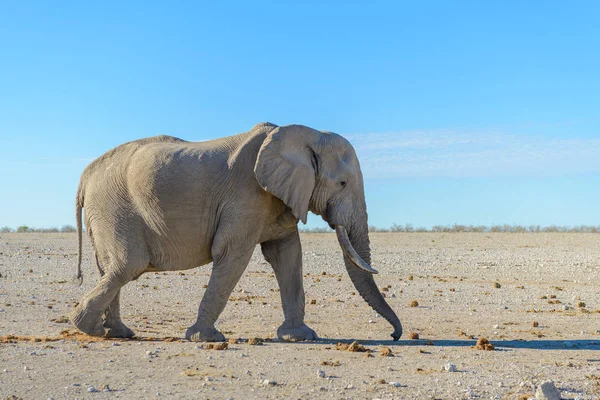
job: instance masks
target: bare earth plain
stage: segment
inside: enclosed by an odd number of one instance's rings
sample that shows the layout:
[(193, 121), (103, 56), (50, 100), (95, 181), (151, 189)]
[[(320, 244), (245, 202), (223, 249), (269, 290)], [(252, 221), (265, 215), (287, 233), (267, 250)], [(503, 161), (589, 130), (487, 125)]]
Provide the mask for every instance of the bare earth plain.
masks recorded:
[[(139, 335), (130, 340), (107, 340), (80, 335), (65, 318), (77, 301), (96, 284), (97, 274), (89, 241), (84, 242), (83, 286), (72, 284), (77, 258), (76, 234), (34, 234), (14, 233), (0, 235), (0, 399), (15, 397), (26, 399), (149, 399), (154, 398), (205, 399), (458, 399), (462, 398), (511, 399), (533, 397), (537, 385), (551, 378), (565, 399), (600, 399), (600, 234), (559, 233), (372, 233), (373, 266), (380, 271), (375, 280), (403, 323), (404, 334), (399, 342), (390, 341), (391, 326), (357, 295), (343, 267), (342, 256), (334, 234), (302, 234), (307, 322), (323, 339), (313, 342), (289, 343), (278, 341), (274, 332), (283, 320), (277, 282), (258, 248), (216, 326), (232, 341), (225, 350), (206, 349), (206, 344), (185, 341), (185, 329), (195, 321), (197, 308), (210, 274), (211, 265), (183, 272), (149, 273), (122, 289), (122, 320)], [(354, 352), (336, 349), (337, 344), (356, 340), (371, 352)], [(484, 336), (496, 347), (490, 351), (476, 349), (476, 341)], [(262, 346), (248, 343), (252, 338), (264, 338)], [(415, 299), (417, 307), (408, 306)]]

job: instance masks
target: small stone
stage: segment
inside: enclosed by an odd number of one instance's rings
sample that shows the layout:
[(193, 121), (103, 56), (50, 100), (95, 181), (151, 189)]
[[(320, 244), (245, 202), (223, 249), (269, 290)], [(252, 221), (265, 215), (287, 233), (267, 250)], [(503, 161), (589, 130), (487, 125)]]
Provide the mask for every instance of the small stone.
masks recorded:
[(326, 376), (326, 374), (324, 370), (320, 369), (318, 369), (317, 372), (317, 376), (321, 378), (325, 378)]
[(418, 307), (419, 305), (418, 301), (414, 300), (411, 300), (409, 303), (409, 307)]
[(543, 382), (537, 387), (535, 395), (537, 400), (560, 400), (561, 396), (559, 391), (552, 380), (548, 380)]
[(563, 311), (564, 309), (565, 311), (570, 309), (570, 307), (566, 305), (564, 305), (563, 307)]
[(501, 284), (497, 282), (494, 283), (494, 288), (501, 288)]
[(266, 379), (261, 382), (261, 384), (264, 386), (276, 386), (276, 382), (268, 379)]
[(24, 371), (30, 370), (29, 369), (29, 367), (25, 366), (23, 367)]
[(401, 384), (398, 382), (390, 382), (389, 385), (393, 387), (401, 387)]
[(539, 322), (537, 321), (533, 321), (532, 323), (532, 327), (537, 327), (539, 326)]
[(93, 393), (98, 391), (94, 386), (90, 386), (87, 390), (88, 392)]
[(494, 324), (496, 325), (493, 325), (493, 329), (499, 329), (499, 325), (498, 324)]
[(350, 384), (344, 388), (347, 390), (350, 390), (355, 388), (355, 386), (351, 384)]
[(410, 332), (409, 335), (409, 339), (414, 340), (420, 339), (419, 338), (419, 334), (416, 332)]
[(457, 372), (456, 365), (450, 362), (446, 364), (445, 364), (443, 368), (444, 371), (451, 372)]

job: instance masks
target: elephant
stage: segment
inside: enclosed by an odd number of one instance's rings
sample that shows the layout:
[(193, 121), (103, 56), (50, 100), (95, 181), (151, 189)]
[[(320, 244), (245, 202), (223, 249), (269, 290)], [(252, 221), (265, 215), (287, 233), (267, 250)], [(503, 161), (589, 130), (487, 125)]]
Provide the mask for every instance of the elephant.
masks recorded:
[(354, 148), (340, 135), (299, 125), (278, 126), (267, 122), (256, 125), (249, 132), (210, 141), (192, 142), (165, 135), (136, 140), (118, 146), (91, 162), (82, 173), (76, 195), (76, 218), (78, 242), (77, 280), (82, 283), (82, 207), (86, 231), (92, 244), (100, 277), (96, 286), (86, 294), (69, 315), (73, 325), (87, 335), (130, 338), (135, 334), (120, 318), (120, 289), (146, 272), (179, 271), (213, 263), (211, 274), (199, 306), (196, 322), (187, 329), (185, 336), (189, 341), (224, 341), (225, 336), (214, 327), (258, 244), (267, 262), (272, 266), (280, 291), (284, 320), (277, 330), (278, 339), (289, 341), (318, 340), (317, 334), (305, 324), (305, 296), (303, 287), (302, 254), (298, 223), (306, 223), (308, 211), (322, 217), (336, 233), (341, 248), (347, 273), (362, 298), (394, 328), (392, 338), (397, 341), (403, 332), (400, 320), (385, 300), (374, 281), (368, 227), (362, 172)]

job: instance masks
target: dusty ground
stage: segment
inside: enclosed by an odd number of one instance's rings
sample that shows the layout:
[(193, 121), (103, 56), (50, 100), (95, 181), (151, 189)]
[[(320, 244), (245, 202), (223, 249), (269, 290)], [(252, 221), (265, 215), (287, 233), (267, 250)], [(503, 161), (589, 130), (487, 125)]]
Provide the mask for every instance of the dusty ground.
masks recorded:
[[(372, 234), (374, 266), (379, 270), (378, 285), (389, 286), (386, 296), (404, 324), (405, 334), (399, 342), (388, 341), (392, 328), (357, 295), (343, 269), (340, 252), (333, 234), (305, 234), (303, 238), (307, 303), (306, 322), (324, 339), (318, 342), (285, 343), (272, 339), (283, 318), (276, 281), (258, 250), (217, 325), (230, 338), (243, 339), (224, 350), (207, 350), (202, 344), (180, 340), (192, 322), (210, 272), (209, 266), (181, 273), (147, 274), (124, 288), (122, 304), (123, 320), (140, 336), (132, 340), (96, 340), (78, 334), (63, 318), (97, 279), (91, 250), (86, 240), (84, 260), (84, 283), (80, 288), (70, 283), (76, 267), (76, 238), (74, 234), (11, 234), (0, 234), (0, 374), (0, 399), (13, 395), (23, 399), (70, 398), (111, 399), (187, 398), (234, 399), (263, 398), (404, 399), (513, 398), (534, 393), (536, 384), (552, 378), (564, 398), (600, 398), (600, 234), (417, 233)], [(372, 356), (335, 349), (338, 342), (350, 343), (353, 338), (372, 351)], [(494, 352), (474, 349), (478, 337), (488, 338), (495, 347)], [(247, 338), (266, 338), (264, 345), (248, 345)], [(393, 358), (379, 355), (384, 346), (393, 351)], [(443, 371), (444, 365), (455, 364), (456, 372)], [(412, 331), (421, 337), (415, 341), (408, 338)], [(414, 299), (420, 306), (408, 307)]]

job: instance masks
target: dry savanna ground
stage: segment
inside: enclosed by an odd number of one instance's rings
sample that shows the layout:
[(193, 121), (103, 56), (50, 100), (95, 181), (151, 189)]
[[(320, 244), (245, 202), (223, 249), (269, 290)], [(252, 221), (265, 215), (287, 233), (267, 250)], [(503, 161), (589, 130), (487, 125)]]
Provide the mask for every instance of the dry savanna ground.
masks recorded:
[[(390, 341), (391, 325), (376, 315), (356, 293), (343, 268), (341, 253), (333, 234), (303, 234), (307, 323), (321, 336), (320, 342), (284, 343), (273, 338), (283, 318), (277, 285), (271, 269), (257, 250), (217, 325), (231, 341), (217, 349), (183, 340), (185, 329), (195, 321), (196, 311), (210, 273), (210, 265), (181, 273), (150, 273), (127, 285), (122, 292), (122, 313), (124, 321), (139, 335), (131, 340), (106, 340), (79, 335), (65, 318), (73, 306), (97, 281), (92, 252), (87, 239), (84, 248), (84, 284), (80, 287), (70, 283), (76, 267), (76, 234), (0, 233), (0, 399), (12, 396), (25, 399), (70, 398), (103, 399), (200, 398), (215, 399), (290, 398), (313, 399), (420, 399), (499, 398), (514, 399), (532, 397), (541, 381), (552, 379), (564, 398), (592, 399), (600, 397), (600, 235), (573, 233), (379, 233), (371, 235), (374, 267), (378, 269), (377, 283), (402, 321), (405, 332), (399, 343)], [(476, 340), (486, 337), (494, 348), (477, 349)], [(364, 347), (364, 353), (343, 348), (355, 340)]]

